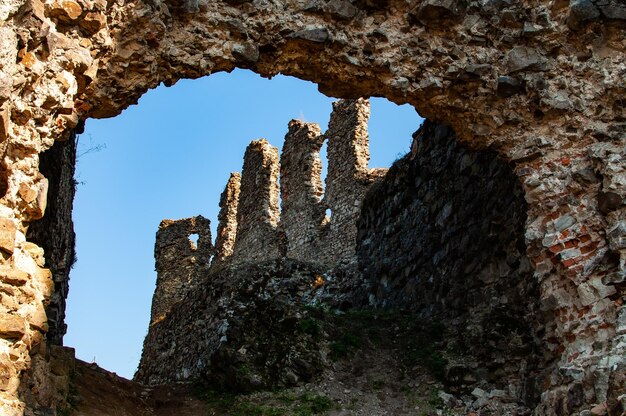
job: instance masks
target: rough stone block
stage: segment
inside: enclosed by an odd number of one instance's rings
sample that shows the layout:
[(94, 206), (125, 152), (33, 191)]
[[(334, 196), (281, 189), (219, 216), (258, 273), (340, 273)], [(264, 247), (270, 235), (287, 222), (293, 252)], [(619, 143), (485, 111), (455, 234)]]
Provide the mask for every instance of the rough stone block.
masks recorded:
[(459, 1), (454, 0), (422, 0), (410, 14), (421, 23), (426, 26), (439, 24), (442, 19), (449, 19), (458, 15), (460, 11)]
[(233, 48), (232, 55), (237, 59), (244, 62), (254, 63), (254, 62), (258, 61), (260, 55), (259, 52), (258, 46), (250, 43), (246, 43), (244, 44), (236, 44)]
[(293, 38), (300, 39), (308, 41), (315, 43), (322, 43), (327, 42), (330, 38), (330, 34), (326, 28), (310, 28), (312, 29), (307, 29), (295, 32), (290, 36)]
[(607, 236), (609, 243), (609, 247), (613, 250), (619, 250), (626, 249), (626, 221), (620, 221), (614, 225), (612, 229), (608, 230)]
[(506, 65), (509, 73), (532, 69), (537, 69), (541, 64), (543, 59), (537, 50), (523, 46), (516, 46), (508, 53)]
[(20, 316), (6, 313), (0, 313), (0, 337), (5, 338), (21, 338), (26, 332), (26, 323), (24, 318)]
[(15, 224), (13, 220), (6, 218), (0, 218), (0, 249), (8, 253), (13, 253), (15, 246), (15, 238), (17, 229)]
[(577, 288), (580, 300), (583, 306), (588, 306), (600, 300), (612, 295), (616, 293), (616, 290), (614, 286), (607, 286), (603, 284), (601, 278), (596, 278), (587, 282), (581, 283)]
[(578, 29), (583, 22), (595, 19), (600, 17), (600, 12), (594, 4), (592, 0), (570, 0), (570, 5), (569, 3), (570, 10), (567, 23), (570, 29)]
[(10, 389), (12, 382), (16, 376), (16, 372), (14, 367), (8, 358), (9, 357), (3, 356), (5, 357), (0, 357), (0, 390), (5, 391)]
[(84, 18), (79, 21), (81, 28), (91, 34), (95, 34), (102, 28), (106, 25), (106, 17), (99, 13), (88, 12), (84, 17)]
[(21, 286), (28, 282), (31, 276), (26, 272), (15, 268), (12, 266), (4, 265), (0, 267), (0, 278), (3, 282), (17, 286)]
[(354, 6), (348, 1), (342, 0), (331, 0), (328, 4), (328, 9), (331, 15), (340, 19), (350, 20), (356, 16), (358, 9)]
[(40, 247), (36, 244), (30, 242), (26, 242), (22, 244), (23, 250), (27, 252), (31, 257), (35, 261), (39, 267), (44, 267), (45, 261), (44, 252), (43, 248)]
[(506, 76), (499, 76), (497, 82), (497, 94), (502, 97), (509, 97), (513, 95), (517, 94), (523, 91), (523, 83), (518, 79), (514, 77)]
[(39, 268), (34, 275), (38, 286), (42, 292), (44, 299), (48, 300), (52, 295), (54, 291), (54, 283), (52, 273), (50, 269), (44, 268)]
[(46, 3), (46, 13), (48, 17), (52, 18), (56, 18), (65, 23), (69, 23), (79, 18), (83, 11), (82, 6), (77, 1), (71, 0), (55, 0), (50, 3)]

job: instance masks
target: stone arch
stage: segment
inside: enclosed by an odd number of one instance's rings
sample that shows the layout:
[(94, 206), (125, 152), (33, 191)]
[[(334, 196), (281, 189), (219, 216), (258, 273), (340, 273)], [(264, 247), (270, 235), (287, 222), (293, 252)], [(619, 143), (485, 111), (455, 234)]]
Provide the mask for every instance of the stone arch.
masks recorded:
[(7, 180), (6, 193), (0, 201), (3, 216), (0, 237), (7, 286), (30, 287), (29, 313), (6, 309), (4, 320), (33, 342), (14, 342), (15, 331), (3, 335), (2, 343), (18, 357), (9, 364), (2, 408), (8, 415), (23, 407), (15, 397), (20, 374), (27, 366), (28, 345), (37, 345), (46, 329), (43, 305), (51, 294), (51, 278), (40, 249), (24, 240), (29, 223), (43, 214), (47, 186), (39, 171), (39, 154), (67, 136), (86, 117), (112, 117), (136, 101), (149, 88), (241, 66), (268, 77), (281, 73), (316, 82), (323, 93), (345, 98), (374, 95), (413, 105), (423, 116), (452, 126), (461, 141), (477, 148), (491, 148), (515, 164), (529, 206), (525, 237), (540, 287), (542, 307), (553, 316), (543, 338), (560, 357), (543, 399), (544, 411), (570, 412), (596, 403), (614, 405), (625, 382), (614, 374), (625, 366), (619, 340), (624, 332), (623, 286), (626, 260), (624, 242), (624, 141), (626, 137), (623, 113), (625, 47), (623, 43), (625, 10), (619, 2), (589, 2), (589, 8), (573, 3), (535, 1), (502, 5), (498, 2), (333, 0), (329, 1), (228, 0), (213, 2), (203, 0), (95, 1), (14, 0), (1, 7), (0, 53), (0, 137)]

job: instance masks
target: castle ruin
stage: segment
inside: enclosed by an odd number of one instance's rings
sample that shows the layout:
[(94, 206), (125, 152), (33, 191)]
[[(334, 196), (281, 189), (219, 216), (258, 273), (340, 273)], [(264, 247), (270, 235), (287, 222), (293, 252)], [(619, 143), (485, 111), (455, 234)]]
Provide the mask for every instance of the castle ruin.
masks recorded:
[[(174, 221), (170, 220), (163, 220), (159, 226), (154, 251), (155, 255), (157, 276), (156, 288), (153, 296), (150, 320), (151, 324), (163, 319), (173, 304), (183, 299), (185, 293), (195, 289), (201, 276), (208, 272), (213, 249), (209, 220), (201, 216)], [(196, 243), (189, 238), (196, 234), (198, 236)]]
[[(164, 220), (159, 227), (155, 247), (156, 268), (158, 276), (153, 301), (151, 322), (158, 320), (193, 287), (198, 276), (209, 271), (209, 263), (215, 269), (244, 262), (260, 262), (272, 259), (287, 258), (321, 265), (329, 270), (339, 265), (356, 267), (357, 224), (361, 210), (361, 203), (369, 187), (386, 173), (386, 169), (368, 169), (369, 141), (367, 128), (370, 112), (369, 100), (363, 99), (341, 100), (334, 103), (328, 130), (323, 135), (317, 124), (291, 120), (279, 163), (278, 149), (264, 139), (252, 141), (245, 151), (242, 173), (232, 173), (221, 196), (215, 250), (210, 243), (209, 220), (200, 216), (181, 220)], [(322, 185), (322, 165), (320, 151), (324, 141), (328, 141), (328, 172), (325, 189)], [(200, 237), (197, 249), (189, 240), (188, 236), (197, 233)], [(281, 206), (279, 210), (279, 182)], [(327, 208), (333, 215), (326, 216)]]
[[(286, 1), (120, 0), (5, 0), (0, 6), (0, 244), (2, 303), (0, 322), (0, 414), (19, 416), (39, 406), (53, 412), (57, 405), (45, 387), (58, 378), (51, 368), (50, 351), (63, 342), (65, 305), (74, 239), (71, 222), (73, 154), (71, 137), (81, 132), (84, 120), (116, 116), (152, 88), (238, 68), (249, 69), (267, 78), (281, 73), (316, 83), (322, 93), (338, 97), (383, 96), (399, 104), (409, 103), (425, 118), (452, 127), (459, 142), (479, 151), (491, 150), (510, 163), (525, 199), (523, 238), (538, 302), (536, 317), (543, 322), (537, 337), (550, 360), (538, 389), (537, 414), (553, 415), (601, 413), (624, 405), (626, 353), (626, 226), (624, 80), (626, 76), (626, 8), (621, 0), (519, 1), (368, 0)], [(444, 169), (433, 169), (436, 178)], [(50, 225), (37, 227), (38, 220)]]

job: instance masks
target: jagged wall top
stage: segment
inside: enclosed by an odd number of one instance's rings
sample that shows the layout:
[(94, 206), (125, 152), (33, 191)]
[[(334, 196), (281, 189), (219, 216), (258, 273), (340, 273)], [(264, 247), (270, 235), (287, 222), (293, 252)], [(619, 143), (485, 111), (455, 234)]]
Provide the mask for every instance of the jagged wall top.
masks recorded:
[[(323, 264), (332, 268), (342, 262), (355, 263), (356, 225), (360, 212), (360, 204), (367, 189), (376, 178), (385, 173), (385, 169), (368, 170), (369, 142), (367, 127), (370, 112), (369, 101), (364, 99), (338, 101), (334, 104), (328, 131), (323, 135), (318, 125), (295, 120), (290, 121), (280, 160), (280, 186), (283, 211), (278, 211), (278, 152), (266, 140), (253, 141), (246, 150), (240, 190), (237, 198), (228, 197), (233, 191), (237, 179), (232, 176), (222, 196), (220, 230), (231, 230), (218, 236), (217, 246), (222, 247), (226, 242), (234, 241), (234, 249), (230, 257), (224, 252), (216, 264), (227, 262), (256, 261), (284, 257)], [(321, 179), (322, 164), (319, 153), (325, 140), (328, 140), (328, 173), (325, 193)], [(236, 226), (231, 225), (233, 215), (237, 220)], [(327, 208), (332, 215), (326, 217)]]
[[(177, 220), (162, 220), (157, 232), (154, 252), (157, 275), (156, 286), (152, 301), (151, 316), (151, 324), (163, 318), (175, 303), (181, 300), (188, 291), (193, 291), (197, 285), (202, 275), (208, 272), (213, 249), (209, 220), (201, 216)], [(197, 242), (190, 239), (191, 235), (197, 235)]]

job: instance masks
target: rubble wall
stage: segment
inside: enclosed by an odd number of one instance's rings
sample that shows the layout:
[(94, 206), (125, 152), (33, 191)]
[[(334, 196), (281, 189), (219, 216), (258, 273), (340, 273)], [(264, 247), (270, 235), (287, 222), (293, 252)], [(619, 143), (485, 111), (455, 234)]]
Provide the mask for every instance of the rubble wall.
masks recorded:
[(281, 249), (279, 243), (279, 237), (277, 228), (280, 214), (279, 209), (279, 187), (278, 183), (279, 167), (278, 149), (270, 145), (265, 139), (252, 141), (247, 148), (244, 158), (239, 197), (237, 207), (237, 232), (232, 256), (235, 261), (257, 261), (280, 257)]
[(370, 288), (369, 303), (376, 307), (411, 310), (438, 324), (445, 333), (449, 349), (463, 355), (463, 362), (449, 363), (447, 378), (451, 390), (461, 391), (483, 383), (490, 383), (533, 408), (539, 401), (539, 372), (548, 359), (540, 349), (539, 335), (542, 329), (537, 282), (532, 277), (533, 267), (526, 254), (524, 235), (527, 208), (522, 187), (510, 164), (498, 158), (495, 152), (473, 151), (457, 142), (453, 131), (445, 126), (426, 121), (415, 135), (411, 152), (393, 164), (385, 178), (370, 189), (364, 201), (359, 225), (358, 246), (359, 266)]
[(286, 243), (285, 257), (298, 260), (317, 262), (320, 251), (324, 245), (322, 239), (325, 223), (325, 210), (320, 200), (324, 192), (321, 179), (322, 165), (320, 154), (324, 139), (318, 124), (308, 123), (293, 119), (289, 124), (289, 130), (285, 139), (280, 159), (280, 177), (281, 207), (280, 228), (284, 235)]
[(56, 142), (50, 149), (41, 155), (39, 166), (41, 172), (48, 180), (47, 215), (30, 225), (27, 234), (27, 239), (43, 248), (45, 253), (45, 266), (50, 269), (54, 283), (54, 292), (46, 308), (48, 323), (47, 339), (50, 344), (63, 345), (63, 337), (66, 333), (65, 314), (66, 300), (69, 290), (69, 275), (76, 258), (75, 249), (75, 236), (72, 219), (72, 211), (76, 185), (74, 177), (77, 143), (75, 133), (68, 140)]
[(327, 263), (333, 265), (341, 263), (354, 263), (356, 258), (356, 248), (357, 221), (360, 214), (361, 203), (366, 191), (375, 179), (383, 176), (387, 169), (370, 170), (368, 166), (369, 158), (369, 138), (367, 126), (370, 114), (370, 105), (367, 99), (360, 98), (356, 100), (341, 100), (333, 103), (333, 110), (325, 137), (328, 142), (328, 171), (323, 203), (330, 211), (328, 230), (324, 237), (324, 249), (322, 255)]
[[(197, 290), (197, 286), (202, 276), (208, 272), (213, 249), (209, 220), (201, 216), (177, 220), (162, 220), (156, 235), (155, 251), (154, 251), (157, 276), (156, 286), (152, 301), (150, 325), (165, 318), (174, 304), (182, 300), (187, 292)], [(194, 234), (198, 235), (197, 244), (190, 240), (190, 236)]]

